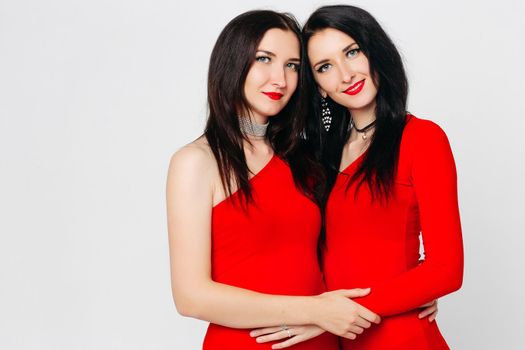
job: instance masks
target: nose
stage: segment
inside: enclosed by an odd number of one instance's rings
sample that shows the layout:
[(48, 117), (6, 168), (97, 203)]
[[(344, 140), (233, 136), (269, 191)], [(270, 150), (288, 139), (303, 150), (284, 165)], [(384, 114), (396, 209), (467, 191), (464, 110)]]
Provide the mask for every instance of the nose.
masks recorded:
[(286, 77), (285, 72), (283, 67), (274, 67), (272, 70), (271, 81), (273, 86), (274, 86), (281, 89), (286, 87)]
[(339, 69), (341, 74), (342, 81), (345, 83), (349, 83), (355, 75), (355, 71), (354, 71), (351, 63), (349, 62), (345, 62), (341, 64)]

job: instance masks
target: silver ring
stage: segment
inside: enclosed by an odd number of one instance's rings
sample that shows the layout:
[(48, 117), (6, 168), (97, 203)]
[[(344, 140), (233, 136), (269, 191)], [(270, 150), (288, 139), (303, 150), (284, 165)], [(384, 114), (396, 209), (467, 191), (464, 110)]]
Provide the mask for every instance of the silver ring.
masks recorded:
[(288, 330), (288, 326), (284, 324), (284, 325), (281, 326), (281, 330), (283, 331), (287, 331)]
[(287, 328), (286, 331), (289, 339), (292, 335), (290, 329)]

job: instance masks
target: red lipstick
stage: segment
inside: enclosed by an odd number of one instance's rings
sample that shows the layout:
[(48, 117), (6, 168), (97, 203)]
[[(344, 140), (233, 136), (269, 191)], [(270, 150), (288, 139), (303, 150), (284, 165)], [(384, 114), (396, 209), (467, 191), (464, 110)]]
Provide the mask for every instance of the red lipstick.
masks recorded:
[(274, 92), (262, 92), (266, 95), (273, 100), (280, 100), (283, 96), (283, 94), (282, 93)]
[(357, 95), (363, 88), (365, 83), (365, 79), (362, 80), (348, 87), (344, 92), (345, 93), (349, 95)]

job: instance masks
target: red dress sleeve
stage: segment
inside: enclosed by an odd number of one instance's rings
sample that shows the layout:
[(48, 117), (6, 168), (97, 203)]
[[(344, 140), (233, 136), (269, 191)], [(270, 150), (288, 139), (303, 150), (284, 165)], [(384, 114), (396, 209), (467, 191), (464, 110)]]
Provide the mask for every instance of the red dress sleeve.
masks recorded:
[(441, 128), (432, 122), (424, 121), (410, 136), (404, 149), (409, 155), (410, 176), (419, 208), (419, 217), (425, 253), (425, 260), (415, 267), (399, 275), (371, 287), (371, 294), (355, 301), (382, 316), (399, 314), (419, 307), (423, 304), (457, 290), (461, 287), (463, 276), (463, 247), (457, 195), (457, 184), (455, 163), (447, 137)]

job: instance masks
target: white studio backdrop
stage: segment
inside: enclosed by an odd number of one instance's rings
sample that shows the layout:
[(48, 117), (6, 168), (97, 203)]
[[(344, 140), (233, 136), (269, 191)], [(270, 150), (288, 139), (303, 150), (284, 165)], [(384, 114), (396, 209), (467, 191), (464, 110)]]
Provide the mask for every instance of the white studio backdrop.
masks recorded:
[[(231, 18), (247, 10), (266, 8), (294, 13), (301, 22), (319, 6), (328, 2), (293, 0), (287, 2), (244, 0), (218, 2), (158, 0), (113, 0), (73, 1), (0, 0), (0, 349), (40, 350), (127, 349), (199, 349), (207, 323), (178, 316), (171, 298), (164, 195), (167, 166), (172, 153), (201, 134), (206, 116), (206, 77), (209, 54), (220, 31)], [(370, 11), (383, 25), (404, 55), (410, 82), (410, 112), (435, 121), (446, 130), (455, 154), (459, 176), (460, 199), (466, 258), (464, 286), (458, 293), (440, 299), (439, 325), (452, 349), (522, 349), (524, 323), (524, 231), (525, 125), (523, 109), (525, 6), (521, 1), (352, 1)]]

